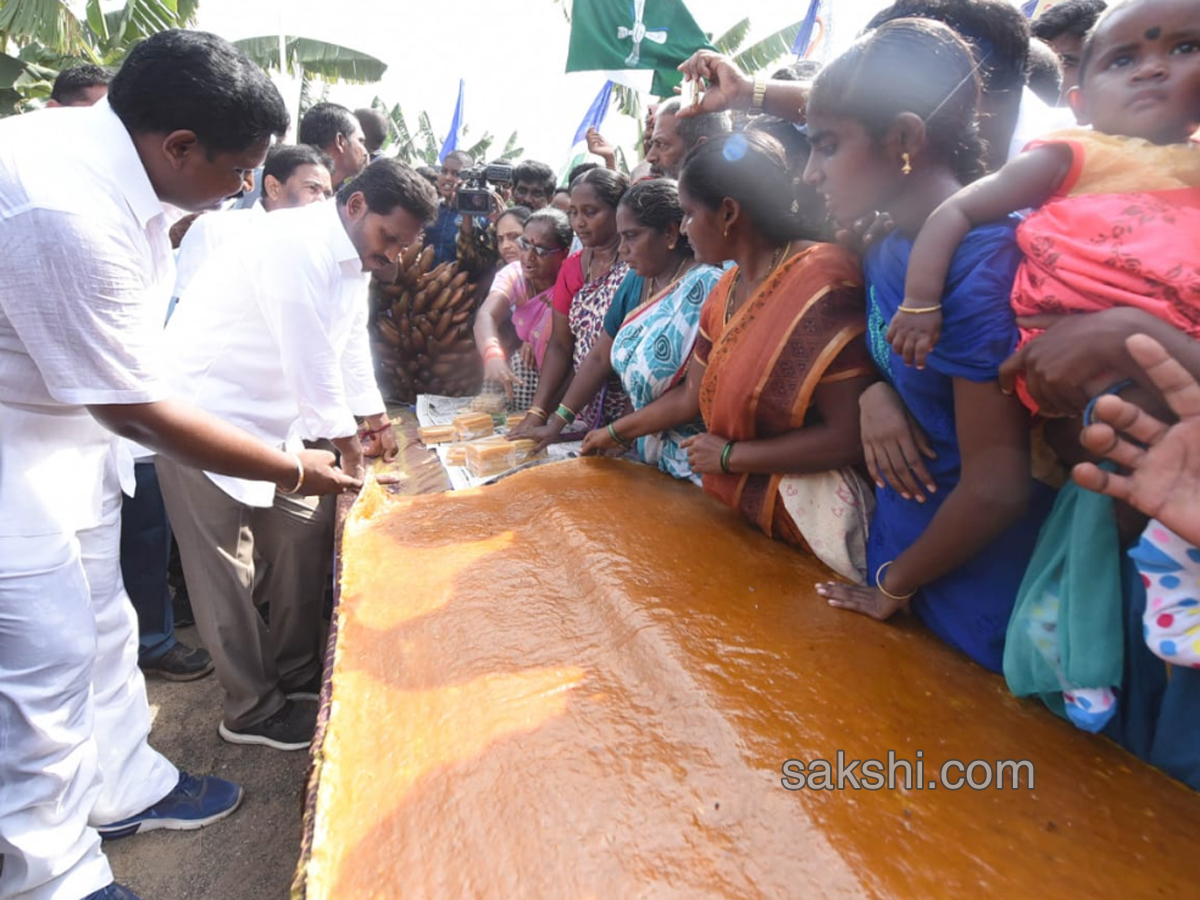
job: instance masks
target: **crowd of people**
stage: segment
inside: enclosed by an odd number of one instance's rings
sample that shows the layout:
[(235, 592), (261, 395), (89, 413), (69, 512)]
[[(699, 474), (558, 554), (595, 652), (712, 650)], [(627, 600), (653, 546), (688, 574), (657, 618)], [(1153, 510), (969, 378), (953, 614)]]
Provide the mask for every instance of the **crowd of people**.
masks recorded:
[[(882, 620), (910, 611), (938, 638), (1085, 730), (1101, 733), (1195, 789), (1200, 783), (1200, 463), (1200, 146), (1200, 0), (1063, 0), (1031, 25), (1008, 0), (896, 0), (839, 56), (758, 75), (704, 50), (679, 67), (704, 93), (659, 103), (648, 119), (641, 163), (627, 174), (600, 133), (587, 136), (596, 157), (559, 182), (549, 164), (523, 159), (491, 198), (490, 213), (457, 208), (463, 173), (481, 162), (460, 151), (421, 171), (386, 156), (386, 119), (324, 102), (307, 111), (288, 146), (288, 111), (266, 75), (223, 39), (197, 32), (162, 32), (137, 46), (116, 74), (82, 65), (59, 76), (50, 110), (0, 122), (0, 745), (0, 898), (133, 898), (112, 878), (100, 839), (211, 824), (238, 808), (242, 788), (224, 779), (182, 773), (152, 748), (143, 673), (186, 681), (215, 671), (226, 697), (217, 728), (223, 740), (289, 751), (310, 745), (322, 675), (321, 619), (333, 548), (333, 495), (358, 490), (367, 457), (392, 458), (398, 448), (372, 366), (366, 294), (370, 278), (391, 279), (401, 252), (419, 239), (485, 286), (472, 323), (487, 385), (524, 414), (512, 438), (582, 440), (582, 452), (625, 456), (695, 485), (769, 536), (823, 561), (839, 578), (814, 586), (830, 605)], [(174, 539), (203, 649), (175, 639), (167, 574)]]

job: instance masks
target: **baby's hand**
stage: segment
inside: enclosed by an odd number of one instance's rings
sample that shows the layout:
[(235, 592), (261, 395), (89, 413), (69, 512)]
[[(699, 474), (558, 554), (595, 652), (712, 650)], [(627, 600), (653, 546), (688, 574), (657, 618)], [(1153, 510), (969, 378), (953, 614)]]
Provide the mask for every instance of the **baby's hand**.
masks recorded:
[(896, 353), (903, 357), (906, 364), (920, 369), (924, 368), (926, 359), (936, 346), (940, 337), (942, 314), (939, 308), (924, 308), (906, 299), (904, 306), (928, 310), (920, 312), (897, 311), (891, 322), (885, 337), (892, 346)]

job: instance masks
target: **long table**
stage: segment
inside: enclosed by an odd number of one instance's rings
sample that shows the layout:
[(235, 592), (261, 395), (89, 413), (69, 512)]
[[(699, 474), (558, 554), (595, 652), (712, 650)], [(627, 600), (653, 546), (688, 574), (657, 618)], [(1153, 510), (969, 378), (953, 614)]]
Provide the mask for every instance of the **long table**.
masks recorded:
[[(691, 486), (630, 463), (588, 459), (547, 465), (472, 491), (397, 498), (366, 491), (346, 523), (341, 596), (306, 826), (310, 835), (293, 896), (313, 900), (393, 898), (858, 897), (1195, 897), (1200, 860), (1192, 851), (1200, 797), (1106, 741), (1077, 731), (1035, 703), (1012, 698), (1002, 680), (943, 645), (910, 618), (883, 624), (827, 606), (811, 586), (830, 577), (817, 562), (764, 537)], [(865, 759), (890, 764), (894, 782), (869, 790)], [(855, 778), (836, 783), (838, 757)]]

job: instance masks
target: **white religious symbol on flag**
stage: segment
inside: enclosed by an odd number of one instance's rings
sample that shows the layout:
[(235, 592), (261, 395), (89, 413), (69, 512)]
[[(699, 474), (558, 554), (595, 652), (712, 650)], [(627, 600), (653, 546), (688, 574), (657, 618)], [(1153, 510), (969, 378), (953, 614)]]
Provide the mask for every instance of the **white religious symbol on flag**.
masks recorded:
[(666, 29), (647, 30), (644, 21), (645, 0), (633, 0), (633, 8), (634, 22), (632, 28), (618, 27), (617, 33), (618, 39), (632, 38), (633, 44), (632, 51), (625, 61), (626, 65), (633, 67), (637, 66), (640, 60), (641, 42), (645, 39), (661, 45), (666, 43), (668, 34)]

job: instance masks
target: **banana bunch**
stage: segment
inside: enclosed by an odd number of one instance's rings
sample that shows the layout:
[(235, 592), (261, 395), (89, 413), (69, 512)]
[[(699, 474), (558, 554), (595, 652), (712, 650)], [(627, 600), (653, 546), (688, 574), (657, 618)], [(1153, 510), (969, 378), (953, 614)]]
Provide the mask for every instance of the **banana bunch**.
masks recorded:
[(411, 403), (419, 392), (461, 397), (477, 393), (483, 372), (471, 329), (477, 291), (454, 261), (432, 266), (435, 250), (416, 241), (399, 257), (395, 279), (389, 282), (371, 279), (371, 331), (378, 384), (388, 400)]

